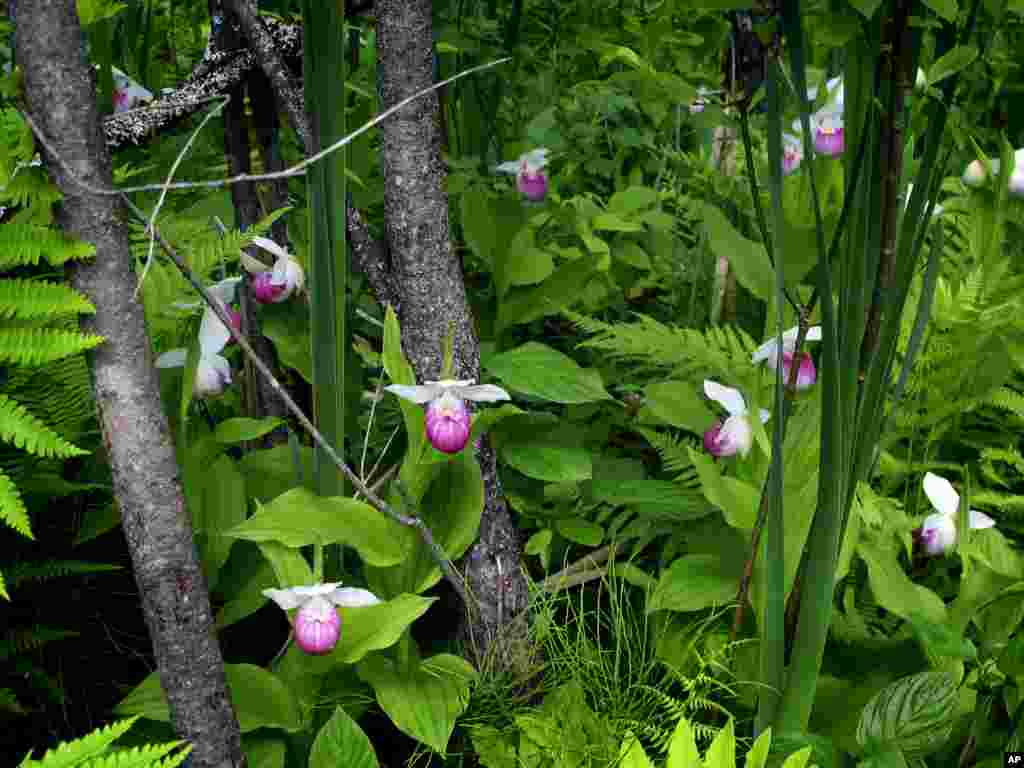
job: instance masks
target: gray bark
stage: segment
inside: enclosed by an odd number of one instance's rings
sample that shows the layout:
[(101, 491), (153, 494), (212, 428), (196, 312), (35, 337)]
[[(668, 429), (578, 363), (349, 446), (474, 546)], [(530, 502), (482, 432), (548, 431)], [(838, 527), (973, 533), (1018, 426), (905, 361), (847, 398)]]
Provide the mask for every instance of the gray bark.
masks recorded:
[(61, 159), (61, 163), (44, 151), (45, 163), (64, 195), (56, 216), (65, 231), (96, 246), (96, 258), (72, 269), (72, 284), (95, 303), (96, 315), (83, 321), (83, 331), (101, 334), (107, 339), (89, 358), (99, 418), (112, 471), (114, 488), (161, 680), (177, 734), (194, 745), (192, 764), (197, 768), (231, 768), (244, 765), (239, 728), (228, 694), (208, 596), (185, 507), (168, 423), (163, 412), (141, 304), (132, 300), (136, 280), (118, 198), (90, 195), (72, 181), (63, 164), (77, 177), (95, 186), (111, 187), (111, 170), (95, 102), (94, 73), (83, 52), (83, 40), (73, 0), (22, 0), (18, 5), (15, 55), (24, 72), (28, 108)]
[[(435, 92), (418, 99), (381, 124), (385, 196), (385, 228), (405, 352), (420, 381), (440, 379), (444, 340), (452, 326), (454, 339), (453, 356), (455, 379), (479, 378), (479, 346), (465, 292), (462, 265), (452, 249), (449, 237), (448, 203), (444, 188), (445, 169), (441, 159), (441, 134), (438, 96)], [(462, 633), (477, 667), (506, 667), (522, 659), (518, 653), (510, 653), (508, 642), (522, 640), (525, 629), (524, 614), (527, 601), (527, 587), (521, 564), (519, 539), (502, 496), (493, 449), (483, 440), (477, 453), (484, 479), (485, 505), (478, 540), (464, 560), (464, 569), (479, 610), (468, 613)], [(433, 84), (431, 0), (378, 0), (376, 4), (379, 93), (385, 108)]]

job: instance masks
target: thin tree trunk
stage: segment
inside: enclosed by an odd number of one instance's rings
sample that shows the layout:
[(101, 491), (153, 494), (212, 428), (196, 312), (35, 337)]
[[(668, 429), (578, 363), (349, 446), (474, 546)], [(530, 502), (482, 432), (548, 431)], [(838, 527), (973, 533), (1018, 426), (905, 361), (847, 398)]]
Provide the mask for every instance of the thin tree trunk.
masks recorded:
[(72, 284), (95, 303), (96, 315), (82, 322), (84, 331), (102, 334), (107, 340), (89, 357), (95, 396), (113, 477), (113, 485), (162, 684), (168, 698), (172, 722), (178, 735), (194, 745), (192, 764), (196, 768), (231, 768), (244, 765), (238, 724), (230, 702), (208, 596), (185, 507), (169, 428), (162, 406), (141, 304), (132, 299), (136, 281), (120, 206), (113, 197), (88, 194), (72, 180), (67, 170), (91, 185), (110, 188), (112, 181), (109, 161), (96, 108), (94, 74), (87, 61), (74, 0), (20, 0), (17, 14), (16, 59), (23, 68), (28, 108), (61, 160), (44, 151), (46, 164), (64, 196), (56, 215), (64, 230), (95, 245), (96, 257), (72, 270)]
[[(461, 263), (452, 249), (449, 236), (448, 203), (444, 189), (445, 169), (442, 162), (439, 102), (435, 92), (408, 105), (381, 125), (385, 196), (385, 227), (405, 351), (420, 381), (440, 379), (443, 342), (452, 327), (454, 340), (454, 374), (457, 379), (479, 378), (479, 346), (467, 301)], [(477, 451), (484, 479), (485, 503), (478, 540), (463, 562), (472, 595), (477, 599), (479, 611), (467, 614), (464, 635), (478, 668), (495, 663), (507, 669), (523, 659), (504, 642), (523, 638), (527, 594), (526, 578), (522, 572), (518, 534), (503, 498), (493, 450), (485, 439)], [(379, 91), (384, 109), (433, 84), (432, 50), (433, 42), (430, 0), (376, 0)]]

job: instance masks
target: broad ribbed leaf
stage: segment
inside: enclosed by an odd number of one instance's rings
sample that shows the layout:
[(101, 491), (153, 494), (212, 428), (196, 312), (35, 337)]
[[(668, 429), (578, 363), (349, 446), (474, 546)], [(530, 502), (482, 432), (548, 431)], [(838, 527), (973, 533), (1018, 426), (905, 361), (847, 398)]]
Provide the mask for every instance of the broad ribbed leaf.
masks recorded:
[(882, 689), (868, 704), (862, 712), (857, 733), (858, 742), (862, 747), (873, 751), (895, 747), (907, 753), (908, 757), (921, 757), (939, 750), (949, 737), (957, 715), (957, 683), (949, 673), (938, 671), (931, 671), (900, 679)]

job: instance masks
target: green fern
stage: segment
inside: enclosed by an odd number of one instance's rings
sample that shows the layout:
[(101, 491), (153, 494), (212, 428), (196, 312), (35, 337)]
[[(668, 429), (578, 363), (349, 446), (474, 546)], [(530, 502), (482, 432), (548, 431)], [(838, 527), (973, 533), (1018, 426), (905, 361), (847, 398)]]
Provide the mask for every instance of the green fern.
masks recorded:
[(110, 564), (98, 563), (83, 561), (62, 560), (58, 561), (47, 561), (27, 563), (18, 563), (7, 568), (7, 577), (12, 590), (20, 584), (29, 581), (44, 581), (76, 575), (108, 572), (122, 570), (122, 566)]
[(91, 257), (96, 250), (91, 243), (71, 241), (61, 232), (51, 227), (32, 223), (7, 222), (0, 229), (0, 269), (9, 269), (16, 266), (37, 265), (43, 260), (52, 265), (59, 266), (70, 260), (79, 260)]
[(95, 308), (91, 302), (77, 291), (63, 284), (24, 279), (0, 280), (0, 317), (36, 318), (55, 317), (65, 314), (95, 314)]
[[(47, 750), (41, 759), (32, 759), (30, 754), (23, 760), (18, 768), (72, 768), (87, 764), (92, 768), (158, 768), (174, 768), (183, 762), (192, 749), (179, 741), (155, 744), (124, 750), (113, 750), (112, 745), (127, 732), (139, 718), (135, 716), (96, 730), (84, 737), (70, 742), (61, 742), (56, 749)], [(174, 755), (169, 754), (177, 749)]]
[(45, 328), (0, 328), (0, 362), (14, 363), (25, 365), (42, 365), (95, 347), (103, 342), (103, 338), (97, 335)]
[(676, 437), (668, 433), (659, 432), (651, 428), (643, 427), (638, 427), (637, 431), (656, 449), (662, 461), (662, 466), (666, 471), (675, 475), (673, 481), (689, 488), (699, 488), (700, 484), (696, 469), (691, 462), (688, 449), (698, 447), (697, 440), (681, 435)]
[(0, 394), (0, 438), (31, 453), (41, 456), (67, 458), (86, 454), (88, 452), (74, 446), (29, 413), (25, 408), (4, 395)]

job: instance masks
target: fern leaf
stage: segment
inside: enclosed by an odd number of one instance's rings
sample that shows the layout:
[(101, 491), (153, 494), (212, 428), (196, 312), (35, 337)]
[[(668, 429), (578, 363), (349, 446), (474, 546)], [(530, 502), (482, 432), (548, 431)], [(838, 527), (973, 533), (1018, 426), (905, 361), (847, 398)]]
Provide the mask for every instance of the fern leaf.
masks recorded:
[(662, 461), (663, 468), (668, 472), (675, 474), (674, 481), (686, 487), (699, 487), (699, 479), (690, 459), (688, 451), (688, 447), (696, 447), (696, 440), (682, 436), (675, 438), (671, 434), (659, 432), (651, 428), (643, 427), (638, 427), (637, 431), (656, 449)]
[(988, 395), (985, 400), (986, 404), (996, 408), (1013, 414), (1024, 421), (1024, 395), (1007, 387), (1001, 387)]
[(41, 365), (96, 347), (105, 340), (101, 336), (70, 331), (41, 328), (9, 328), (0, 330), (0, 362), (9, 362), (27, 365)]
[(169, 742), (161, 744), (152, 744), (126, 749), (116, 749), (101, 758), (92, 760), (89, 764), (89, 768), (158, 768), (173, 768), (184, 761), (191, 750), (182, 750), (174, 755), (164, 758), (183, 742)]
[(9, 370), (9, 377), (2, 391), (26, 408), (31, 414), (43, 420), (55, 431), (71, 441), (76, 440), (85, 430), (93, 428), (96, 414), (90, 376), (84, 355), (74, 355), (41, 367), (16, 367)]
[(58, 561), (44, 561), (36, 563), (17, 563), (9, 567), (7, 573), (8, 581), (12, 589), (27, 581), (43, 581), (77, 575), (108, 572), (122, 570), (122, 566), (112, 564), (67, 560)]
[(32, 415), (21, 405), (0, 393), (0, 438), (37, 456), (66, 458), (83, 455), (89, 453), (68, 442), (41, 421)]
[(54, 266), (59, 266), (70, 260), (79, 260), (91, 257), (95, 250), (93, 244), (72, 240), (65, 236), (61, 230), (36, 224), (16, 223), (10, 222), (0, 227), (0, 270), (21, 265), (37, 265), (41, 259)]
[(47, 750), (40, 760), (27, 759), (20, 768), (72, 768), (106, 752), (111, 745), (128, 731), (140, 717), (134, 716), (96, 730), (82, 738), (69, 742), (61, 742), (55, 749)]
[(0, 520), (27, 538), (33, 539), (27, 510), (16, 486), (6, 474), (0, 471)]
[(84, 295), (64, 284), (25, 279), (0, 279), (0, 317), (37, 318), (49, 318), (66, 314), (95, 314), (95, 307)]

